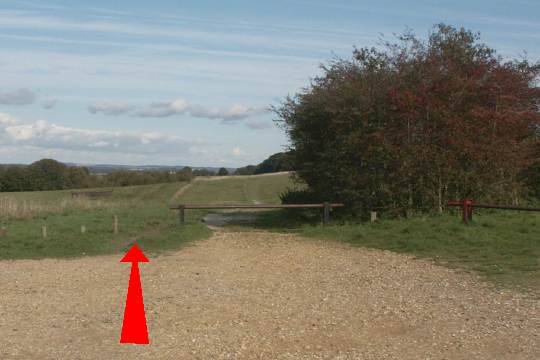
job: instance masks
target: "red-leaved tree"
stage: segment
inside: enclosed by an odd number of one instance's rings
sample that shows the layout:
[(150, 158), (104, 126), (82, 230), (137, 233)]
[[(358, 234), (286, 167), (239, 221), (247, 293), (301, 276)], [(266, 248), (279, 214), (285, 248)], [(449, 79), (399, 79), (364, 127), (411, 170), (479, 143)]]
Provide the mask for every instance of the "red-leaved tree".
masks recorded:
[(400, 209), (429, 208), (441, 210), (448, 199), (466, 197), (516, 203), (526, 195), (526, 183), (523, 179), (523, 171), (537, 159), (534, 149), (538, 141), (540, 90), (537, 85), (540, 66), (524, 60), (505, 61), (496, 55), (494, 50), (479, 42), (478, 34), (444, 25), (438, 25), (425, 42), (410, 33), (400, 36), (397, 43), (386, 43), (384, 50), (356, 49), (352, 60), (337, 60), (324, 68), (325, 74), (315, 79), (310, 88), (285, 101), (276, 111), (290, 138), (297, 172), (313, 191), (323, 198), (348, 202), (353, 209), (366, 210), (376, 207)]

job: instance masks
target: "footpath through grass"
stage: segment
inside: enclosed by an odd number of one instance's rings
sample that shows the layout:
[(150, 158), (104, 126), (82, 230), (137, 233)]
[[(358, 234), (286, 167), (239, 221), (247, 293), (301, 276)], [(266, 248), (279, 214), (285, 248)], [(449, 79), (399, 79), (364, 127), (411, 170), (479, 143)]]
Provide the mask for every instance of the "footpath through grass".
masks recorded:
[(256, 203), (275, 204), (279, 204), (280, 200), (279, 195), (293, 185), (290, 175), (286, 173), (278, 173), (253, 176), (245, 176), (222, 178), (217, 179), (210, 177), (206, 178), (202, 178), (192, 183), (193, 186), (180, 196), (177, 203), (202, 204), (252, 204)]
[[(193, 182), (191, 186), (175, 201), (175, 203), (196, 204), (280, 204), (280, 194), (284, 192), (287, 188), (291, 188), (295, 186), (289, 173), (276, 173), (253, 176), (235, 176), (217, 179), (211, 177), (207, 178), (203, 178)], [(188, 224), (198, 223), (207, 213), (220, 213), (225, 211), (219, 210), (186, 210), (186, 220)]]

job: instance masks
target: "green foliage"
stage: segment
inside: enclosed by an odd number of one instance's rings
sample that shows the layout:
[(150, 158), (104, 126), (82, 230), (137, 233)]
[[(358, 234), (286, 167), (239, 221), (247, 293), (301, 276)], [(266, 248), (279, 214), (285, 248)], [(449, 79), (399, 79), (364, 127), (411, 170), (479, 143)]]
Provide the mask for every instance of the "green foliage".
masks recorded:
[(527, 169), (526, 174), (526, 181), (528, 185), (531, 190), (531, 193), (538, 199), (540, 199), (540, 161), (531, 166), (531, 167)]
[(216, 175), (215, 173), (207, 169), (196, 169), (194, 170), (193, 171), (193, 176), (212, 176)]
[[(305, 188), (300, 189), (298, 188), (289, 188), (279, 196), (282, 204), (301, 204), (322, 203), (326, 201), (320, 197), (320, 194), (315, 193), (313, 190)], [(321, 209), (287, 209), (288, 216), (293, 219), (304, 219), (302, 220), (316, 219), (320, 217)]]
[(292, 160), (290, 152), (281, 152), (272, 155), (259, 164), (257, 165), (249, 165), (245, 167), (239, 168), (236, 170), (235, 175), (246, 175), (261, 174), (278, 172), (293, 171)]
[(102, 186), (125, 186), (144, 185), (164, 183), (170, 183), (182, 181), (188, 181), (192, 179), (193, 175), (190, 168), (185, 168), (177, 172), (157, 171), (115, 171), (105, 175), (99, 179), (99, 184)]
[(42, 159), (30, 165), (27, 170), (31, 182), (32, 190), (39, 190), (37, 191), (63, 189), (66, 185), (66, 171), (67, 167), (61, 163), (51, 159)]
[(234, 174), (235, 175), (251, 175), (255, 174), (255, 169), (256, 171), (257, 166), (253, 165), (248, 165), (248, 166), (237, 168)]
[(229, 175), (229, 173), (227, 169), (223, 167), (221, 167), (218, 172), (217, 175), (220, 176), (225, 176)]
[(95, 182), (92, 178), (87, 168), (83, 167), (69, 167), (64, 170), (64, 186), (66, 189), (87, 188), (92, 187)]
[(282, 204), (302, 204), (317, 203), (321, 203), (325, 201), (321, 196), (310, 189), (289, 189), (288, 189), (280, 195), (280, 197)]
[(76, 189), (96, 187), (126, 186), (143, 185), (184, 181), (189, 181), (193, 176), (191, 168), (187, 167), (177, 172), (157, 171), (116, 171), (103, 175), (93, 175), (84, 167), (69, 167), (57, 161), (50, 159), (43, 159), (26, 166), (17, 165), (0, 167), (0, 192), (33, 191)]
[(526, 194), (525, 184), (519, 176), (533, 158), (534, 130), (540, 123), (540, 90), (536, 85), (540, 67), (525, 61), (502, 62), (491, 49), (480, 43), (478, 35), (466, 30), (439, 24), (425, 42), (409, 33), (400, 36), (397, 43), (386, 43), (386, 49), (356, 49), (351, 60), (336, 60), (323, 68), (323, 75), (314, 79), (310, 87), (285, 101), (275, 111), (291, 142), (293, 167), (300, 178), (324, 200), (345, 202), (353, 213), (361, 214), (376, 209), (403, 213), (407, 209), (442, 209), (447, 200), (471, 197), (477, 200), (516, 202)]
[(78, 187), (85, 187), (91, 185), (91, 180), (88, 170), (84, 168), (69, 168), (61, 163), (51, 159), (43, 159), (33, 163), (28, 166), (17, 165), (5, 166), (0, 169), (0, 191), (4, 192), (13, 191), (30, 191), (59, 190), (69, 188), (73, 186)]
[[(540, 201), (540, 133), (538, 137), (539, 137), (536, 152), (537, 159), (528, 167), (525, 170), (521, 175), (523, 180), (527, 185), (531, 192), (531, 195)], [(540, 126), (539, 129), (540, 132)]]
[(12, 192), (23, 191), (27, 190), (31, 188), (30, 178), (26, 167), (13, 165), (14, 166), (5, 166), (0, 169), (0, 192)]
[(260, 174), (277, 172), (290, 171), (292, 170), (291, 159), (291, 155), (287, 152), (281, 152), (272, 155), (261, 163), (257, 165), (255, 169), (254, 174)]

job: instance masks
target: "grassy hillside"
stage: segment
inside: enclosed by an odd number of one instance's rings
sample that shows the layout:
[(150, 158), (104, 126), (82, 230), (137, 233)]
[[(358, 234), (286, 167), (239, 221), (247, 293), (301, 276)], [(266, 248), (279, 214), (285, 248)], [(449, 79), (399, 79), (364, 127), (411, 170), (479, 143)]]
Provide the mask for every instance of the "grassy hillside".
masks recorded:
[[(279, 195), (284, 192), (287, 188), (295, 186), (289, 174), (285, 173), (270, 174), (251, 176), (237, 176), (221, 178), (202, 178), (194, 182), (179, 196), (175, 199), (174, 203), (199, 204), (252, 204), (257, 203), (276, 204), (280, 203)], [(186, 213), (186, 221), (191, 224), (199, 222), (204, 215), (210, 212), (222, 212), (218, 210), (188, 210)]]
[(280, 203), (279, 195), (289, 187), (293, 186), (292, 181), (287, 173), (278, 173), (255, 176), (239, 176), (220, 178), (209, 178), (194, 182), (192, 186), (187, 190), (178, 198), (178, 202), (194, 204), (201, 203), (217, 203), (221, 204), (232, 203), (243, 203), (247, 204), (260, 203), (265, 203), (276, 204)]

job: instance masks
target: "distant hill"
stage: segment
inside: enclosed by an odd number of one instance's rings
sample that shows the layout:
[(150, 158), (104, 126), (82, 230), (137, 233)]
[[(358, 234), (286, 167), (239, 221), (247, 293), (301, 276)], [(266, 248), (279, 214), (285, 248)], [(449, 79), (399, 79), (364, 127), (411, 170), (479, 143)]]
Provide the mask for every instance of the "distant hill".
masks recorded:
[(42, 159), (27, 165), (0, 165), (0, 192), (59, 190), (82, 188), (142, 185), (187, 181), (191, 180), (195, 176), (213, 176), (219, 174), (227, 174), (236, 170), (235, 168), (229, 169), (213, 167), (200, 167), (147, 165), (133, 166), (129, 165), (99, 164), (64, 163), (51, 159)]
[[(91, 164), (69, 163), (63, 163), (67, 166), (72, 167), (86, 167), (92, 174), (106, 174), (117, 171), (130, 171), (153, 172), (176, 172), (188, 167), (189, 167), (193, 170), (205, 170), (213, 173), (217, 173), (221, 167), (197, 167), (186, 166), (148, 165), (129, 165), (107, 164)], [(230, 173), (234, 173), (237, 168), (226, 168)]]

